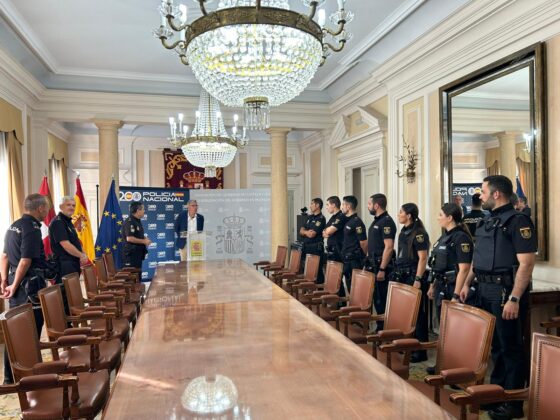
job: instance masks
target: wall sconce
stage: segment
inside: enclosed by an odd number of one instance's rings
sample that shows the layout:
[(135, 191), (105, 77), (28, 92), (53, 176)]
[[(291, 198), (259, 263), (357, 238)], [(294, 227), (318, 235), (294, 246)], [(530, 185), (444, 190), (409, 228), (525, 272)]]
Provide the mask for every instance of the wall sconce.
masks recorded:
[[(403, 137), (403, 154), (397, 157), (397, 166), (396, 175), (400, 178), (406, 177), (408, 183), (414, 183), (416, 176), (416, 167), (418, 160), (418, 154), (412, 146), (406, 143)], [(400, 168), (402, 162), (402, 173)]]

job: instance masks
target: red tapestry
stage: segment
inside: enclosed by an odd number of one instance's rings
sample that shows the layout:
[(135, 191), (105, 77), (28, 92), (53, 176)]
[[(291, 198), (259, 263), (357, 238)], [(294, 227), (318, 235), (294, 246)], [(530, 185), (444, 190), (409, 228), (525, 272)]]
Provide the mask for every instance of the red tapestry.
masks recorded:
[(179, 150), (164, 149), (163, 153), (165, 173), (165, 186), (171, 188), (204, 189), (223, 189), (223, 168), (217, 168), (217, 174), (216, 178), (204, 178), (204, 168), (196, 167), (189, 163), (183, 153)]

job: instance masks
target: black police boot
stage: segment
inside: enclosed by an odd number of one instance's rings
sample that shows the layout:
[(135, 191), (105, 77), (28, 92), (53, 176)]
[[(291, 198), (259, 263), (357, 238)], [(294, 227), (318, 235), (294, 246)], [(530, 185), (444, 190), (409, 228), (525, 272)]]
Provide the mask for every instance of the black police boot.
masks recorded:
[(506, 420), (522, 418), (524, 417), (524, 413), (522, 407), (516, 406), (509, 404), (503, 404), (488, 412), (489, 417), (494, 420)]
[(419, 350), (421, 351), (416, 351), (412, 352), (412, 354), (410, 358), (410, 363), (418, 363), (423, 362), (428, 360), (427, 353), (425, 350)]
[(434, 366), (430, 366), (426, 368), (426, 373), (429, 375), (435, 375), (436, 371), (436, 367)]

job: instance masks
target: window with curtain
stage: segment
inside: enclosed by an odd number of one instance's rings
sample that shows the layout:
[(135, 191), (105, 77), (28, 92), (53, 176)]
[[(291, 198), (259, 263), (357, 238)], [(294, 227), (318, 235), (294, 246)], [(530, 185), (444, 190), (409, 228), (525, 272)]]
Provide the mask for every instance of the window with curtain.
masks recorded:
[[(6, 133), (0, 132), (0, 197), (7, 197), (11, 201), (12, 199), (9, 186), (9, 165), (7, 141)], [(10, 206), (2, 205), (4, 206), (0, 206), (0, 246), (1, 244), (0, 252), (2, 252), (4, 248), (4, 241), (5, 233), (11, 223), (10, 212)]]
[(63, 175), (62, 170), (62, 166), (64, 163), (60, 160), (51, 157), (50, 161), (50, 165), (52, 185), (50, 185), (51, 195), (52, 193), (53, 204), (55, 208), (55, 213), (61, 199), (64, 195)]

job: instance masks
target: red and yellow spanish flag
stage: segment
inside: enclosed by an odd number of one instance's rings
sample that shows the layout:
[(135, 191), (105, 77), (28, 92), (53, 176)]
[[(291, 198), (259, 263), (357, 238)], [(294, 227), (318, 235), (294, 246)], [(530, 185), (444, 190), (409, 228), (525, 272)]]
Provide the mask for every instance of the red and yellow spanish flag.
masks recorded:
[(72, 217), (72, 221), (77, 231), (80, 240), (82, 244), (83, 251), (92, 262), (95, 258), (95, 253), (92, 230), (91, 223), (82, 189), (79, 177), (78, 175), (76, 178), (76, 192), (75, 197), (76, 205), (74, 213)]

